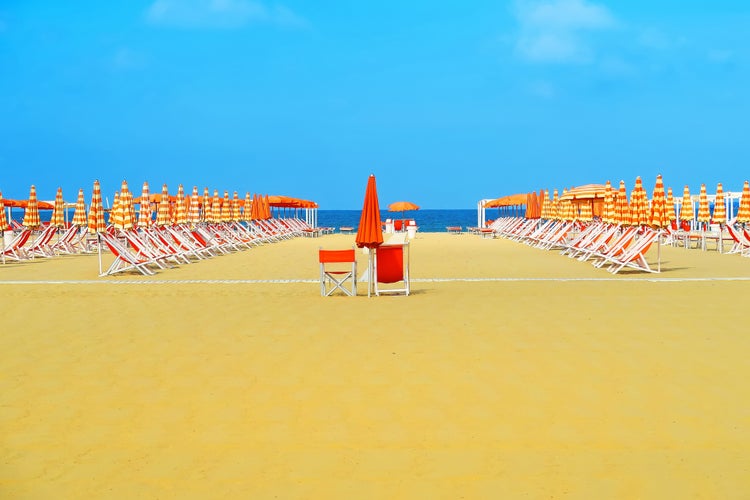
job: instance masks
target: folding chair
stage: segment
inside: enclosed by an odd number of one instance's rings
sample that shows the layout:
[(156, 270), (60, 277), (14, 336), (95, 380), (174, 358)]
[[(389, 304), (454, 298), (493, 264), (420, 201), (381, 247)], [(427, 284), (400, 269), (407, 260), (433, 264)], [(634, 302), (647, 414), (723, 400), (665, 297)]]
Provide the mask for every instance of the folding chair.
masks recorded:
[[(319, 251), (320, 275), (321, 296), (329, 296), (337, 289), (341, 290), (345, 294), (349, 296), (356, 296), (356, 257), (354, 248), (346, 250), (325, 250), (321, 248)], [(351, 291), (345, 285), (348, 280), (351, 280)]]
[[(409, 252), (408, 254), (409, 242), (402, 244), (383, 244), (376, 248), (374, 252), (373, 280), (376, 297), (382, 294), (403, 294), (407, 296), (410, 294), (409, 261)], [(387, 284), (392, 285), (400, 282), (402, 286), (390, 287), (384, 287), (380, 284)]]

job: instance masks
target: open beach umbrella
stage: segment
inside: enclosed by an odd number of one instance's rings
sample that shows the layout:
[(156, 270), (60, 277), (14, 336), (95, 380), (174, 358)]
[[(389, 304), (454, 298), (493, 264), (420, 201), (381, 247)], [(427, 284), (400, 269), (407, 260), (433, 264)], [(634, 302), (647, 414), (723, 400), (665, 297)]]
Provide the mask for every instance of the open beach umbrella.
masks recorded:
[(54, 203), (54, 206), (50, 221), (50, 225), (59, 228), (65, 227), (64, 212), (64, 202), (61, 187), (58, 187)]
[(743, 187), (737, 216), (736, 221), (744, 224), (750, 222), (750, 183), (746, 180)]
[(705, 225), (709, 223), (711, 219), (711, 217), (705, 182), (701, 186), (699, 196), (699, 207), (697, 217), (697, 221), (701, 223), (701, 230), (705, 229)]
[(163, 184), (162, 188), (162, 192), (158, 206), (157, 210), (156, 223), (157, 226), (165, 226), (171, 224), (170, 213), (170, 203), (167, 184)]
[(666, 207), (666, 216), (667, 220), (671, 222), (677, 220), (675, 208), (675, 205), (672, 188), (670, 186), (667, 190)]
[(189, 212), (188, 216), (188, 220), (189, 224), (193, 227), (200, 222), (200, 207), (201, 203), (200, 198), (198, 191), (198, 187), (194, 186), (192, 191)]
[(40, 221), (38, 203), (36, 189), (33, 184), (30, 189), (30, 193), (28, 203), (25, 210), (22, 225), (30, 229), (34, 229), (40, 226)]
[(356, 245), (360, 248), (366, 248), (370, 249), (368, 256), (368, 298), (371, 294), (373, 277), (372, 269), (373, 261), (373, 250), (383, 243), (382, 225), (381, 221), (375, 176), (371, 174), (368, 178), (361, 215), (355, 241)]
[(178, 191), (176, 200), (175, 219), (175, 224), (187, 224), (187, 209), (185, 201), (185, 197), (184, 188), (182, 184), (178, 184)]
[(679, 217), (681, 221), (692, 222), (694, 218), (694, 212), (693, 205), (688, 185), (685, 185), (683, 193), (682, 201), (682, 205)]
[(413, 211), (419, 210), (420, 207), (414, 203), (409, 201), (398, 201), (392, 203), (388, 205), (388, 211), (395, 212), (401, 212), (401, 219), (405, 218), (405, 212), (415, 210)]
[(87, 225), (86, 208), (83, 188), (79, 188), (79, 190), (75, 208), (74, 215), (72, 220), (72, 224), (79, 227), (83, 227)]
[(722, 225), (726, 223), (726, 211), (725, 198), (722, 183), (718, 183), (715, 198), (714, 206), (714, 210), (712, 218), (715, 223)]
[(137, 226), (147, 228), (152, 224), (152, 212), (150, 200), (149, 186), (148, 182), (144, 182), (142, 188), (142, 192), (140, 200), (139, 214)]

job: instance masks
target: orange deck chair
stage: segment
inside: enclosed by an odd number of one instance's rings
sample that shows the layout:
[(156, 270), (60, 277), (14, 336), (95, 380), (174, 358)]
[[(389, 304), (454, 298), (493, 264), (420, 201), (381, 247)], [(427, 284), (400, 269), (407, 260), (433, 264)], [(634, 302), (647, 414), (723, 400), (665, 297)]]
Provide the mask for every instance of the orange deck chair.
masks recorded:
[[(337, 289), (342, 291), (345, 295), (352, 296), (356, 296), (356, 257), (354, 248), (345, 250), (325, 250), (321, 248), (319, 252), (320, 278), (321, 296), (329, 296)], [(351, 281), (351, 290), (346, 285), (347, 281)]]
[[(409, 242), (402, 244), (382, 245), (375, 249), (374, 258), (374, 272), (373, 280), (376, 296), (383, 294), (402, 294), (408, 296), (410, 292), (409, 261)], [(382, 286), (384, 284), (392, 286)]]

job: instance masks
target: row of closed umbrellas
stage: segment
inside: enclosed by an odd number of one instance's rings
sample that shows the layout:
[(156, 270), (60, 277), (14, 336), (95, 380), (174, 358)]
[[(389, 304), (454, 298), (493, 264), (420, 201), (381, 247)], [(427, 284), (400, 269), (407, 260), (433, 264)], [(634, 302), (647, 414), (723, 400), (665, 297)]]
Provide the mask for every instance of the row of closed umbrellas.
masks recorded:
[[(128, 186), (127, 181), (123, 181), (120, 191), (116, 192), (110, 214), (109, 222), (119, 229), (129, 229), (136, 226), (161, 225), (208, 222), (225, 222), (247, 220), (271, 219), (271, 207), (288, 208), (317, 208), (317, 203), (287, 196), (252, 195), (247, 193), (245, 199), (239, 199), (236, 191), (231, 199), (228, 192), (224, 191), (224, 197), (220, 198), (217, 189), (210, 197), (208, 188), (204, 188), (203, 197), (199, 196), (197, 186), (193, 187), (192, 196), (185, 196), (183, 185), (179, 186), (177, 196), (170, 196), (165, 183), (160, 194), (150, 194), (148, 183), (144, 182), (141, 196), (135, 199)], [(63, 228), (65, 224), (64, 215), (65, 206), (61, 188), (57, 190), (54, 205), (37, 200), (36, 188), (32, 184), (28, 200), (4, 200), (0, 192), (0, 207), (24, 207), (23, 227), (37, 228), (41, 225), (39, 209), (53, 209), (50, 225)], [(94, 184), (90, 207), (87, 215), (83, 189), (79, 189), (72, 225), (88, 228), (91, 234), (106, 231), (105, 215), (100, 184), (97, 179)], [(9, 225), (4, 210), (0, 209), (0, 231), (6, 230)], [(135, 204), (141, 205), (136, 218)]]
[[(624, 181), (620, 181), (619, 189), (615, 190), (609, 181), (604, 185), (589, 185), (575, 188), (570, 191), (564, 190), (561, 197), (555, 189), (551, 197), (548, 190), (542, 190), (539, 194), (533, 193), (508, 196), (486, 203), (484, 207), (525, 206), (525, 218), (534, 218), (590, 221), (597, 215), (606, 222), (624, 225), (648, 225), (654, 227), (666, 227), (674, 221), (709, 223), (723, 224), (727, 222), (726, 204), (722, 184), (718, 183), (712, 214), (705, 184), (701, 184), (697, 215), (694, 211), (693, 200), (687, 185), (684, 189), (682, 198), (675, 201), (671, 187), (665, 192), (662, 176), (658, 175), (650, 202), (640, 177), (637, 178), (629, 200)], [(750, 184), (745, 180), (740, 200), (736, 221), (742, 223), (750, 223)], [(679, 215), (675, 209), (675, 204), (680, 207)]]

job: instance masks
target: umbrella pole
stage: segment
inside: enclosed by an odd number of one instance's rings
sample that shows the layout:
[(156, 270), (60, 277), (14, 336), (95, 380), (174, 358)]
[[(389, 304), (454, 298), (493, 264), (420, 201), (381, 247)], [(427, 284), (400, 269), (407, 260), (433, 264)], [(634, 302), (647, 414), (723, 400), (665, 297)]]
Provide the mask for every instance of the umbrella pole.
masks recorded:
[(100, 277), (102, 274), (102, 267), (101, 246), (101, 237), (100, 233), (97, 233), (97, 241), (98, 255), (99, 275)]
[(661, 252), (661, 240), (662, 232), (661, 227), (658, 231), (657, 236), (657, 272), (661, 273), (661, 260), (660, 256)]
[(368, 253), (368, 298), (370, 298), (371, 294), (373, 279), (373, 249), (371, 248)]

